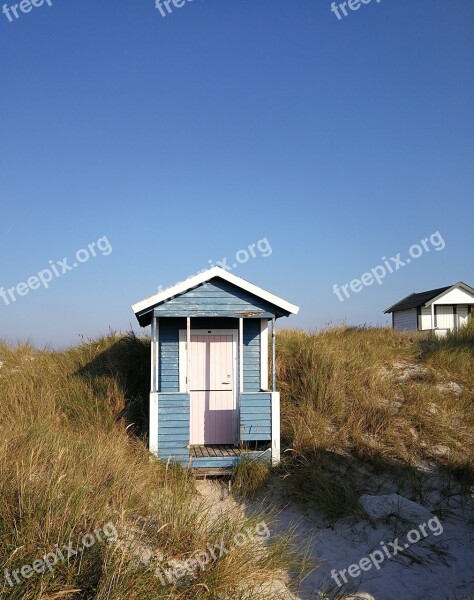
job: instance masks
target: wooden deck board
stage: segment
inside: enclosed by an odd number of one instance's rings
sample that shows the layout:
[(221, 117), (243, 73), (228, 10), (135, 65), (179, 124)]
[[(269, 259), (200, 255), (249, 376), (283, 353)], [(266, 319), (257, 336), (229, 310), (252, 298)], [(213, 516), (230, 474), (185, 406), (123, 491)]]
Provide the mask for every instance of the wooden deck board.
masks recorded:
[(230, 445), (210, 445), (206, 446), (191, 446), (190, 451), (191, 457), (196, 458), (222, 458), (229, 457), (240, 456), (241, 452), (239, 449), (234, 447)]

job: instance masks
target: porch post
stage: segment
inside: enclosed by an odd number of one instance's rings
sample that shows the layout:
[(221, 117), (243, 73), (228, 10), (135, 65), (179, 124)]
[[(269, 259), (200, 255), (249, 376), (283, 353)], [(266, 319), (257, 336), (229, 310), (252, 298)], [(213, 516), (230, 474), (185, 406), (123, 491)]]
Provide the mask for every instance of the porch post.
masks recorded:
[(272, 463), (276, 466), (280, 461), (280, 394), (276, 389), (276, 320), (274, 316), (272, 320), (272, 383), (271, 406), (271, 425), (272, 447)]
[(190, 383), (191, 365), (190, 361), (191, 351), (191, 318), (187, 316), (187, 322), (186, 341), (187, 339), (186, 348), (186, 363), (187, 367), (186, 372), (186, 390), (189, 395), (190, 393)]
[(243, 318), (239, 318), (239, 349), (238, 353), (239, 359), (239, 393), (242, 394), (244, 390), (243, 364)]
[(431, 323), (432, 327), (431, 327), (434, 332), (435, 328), (435, 306), (433, 303), (431, 306)]
[(268, 327), (268, 319), (261, 319), (260, 331), (261, 333), (261, 345), (260, 343), (261, 351), (261, 390), (269, 390), (269, 379), (268, 360), (269, 356), (268, 354), (269, 350)]
[(274, 317), (272, 320), (272, 391), (276, 393), (276, 320)]
[(150, 375), (151, 377), (151, 383), (150, 392), (157, 392), (156, 385), (156, 334), (157, 318), (153, 315), (151, 323), (151, 365), (150, 363), (151, 371)]
[(151, 385), (149, 407), (149, 451), (157, 456), (158, 453), (158, 403), (159, 381), (159, 319), (153, 315), (151, 325)]
[(281, 452), (280, 447), (280, 393), (275, 391), (271, 392), (271, 444), (272, 442), (271, 455), (272, 463), (277, 465), (280, 461)]

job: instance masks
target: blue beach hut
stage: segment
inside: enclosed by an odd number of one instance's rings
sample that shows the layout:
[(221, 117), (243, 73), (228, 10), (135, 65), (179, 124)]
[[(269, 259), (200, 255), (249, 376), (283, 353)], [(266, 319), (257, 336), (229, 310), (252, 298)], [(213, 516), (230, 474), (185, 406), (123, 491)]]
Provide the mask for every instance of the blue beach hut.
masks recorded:
[[(161, 460), (175, 460), (194, 469), (219, 472), (234, 466), (242, 456), (259, 456), (278, 464), (280, 457), (280, 395), (276, 388), (275, 349), (275, 320), (298, 312), (298, 307), (220, 267), (214, 267), (131, 306), (142, 328), (151, 325), (151, 384), (149, 408), (149, 450)], [(269, 330), (273, 336), (271, 361), (269, 361)]]

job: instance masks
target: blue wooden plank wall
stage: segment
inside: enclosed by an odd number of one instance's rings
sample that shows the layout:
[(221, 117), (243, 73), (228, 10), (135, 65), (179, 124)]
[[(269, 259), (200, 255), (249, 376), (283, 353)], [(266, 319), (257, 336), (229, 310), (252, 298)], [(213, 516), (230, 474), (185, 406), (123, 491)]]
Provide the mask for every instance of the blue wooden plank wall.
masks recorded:
[(247, 313), (256, 313), (260, 316), (272, 318), (279, 312), (275, 306), (221, 279), (215, 278), (209, 282), (171, 299), (166, 302), (155, 307), (154, 312), (157, 316), (183, 317), (196, 315), (205, 316), (215, 316), (232, 317), (243, 316)]
[[(186, 325), (185, 319), (161, 318), (159, 324), (159, 392), (179, 392), (179, 329), (185, 329)], [(244, 319), (244, 353), (243, 360), (244, 382), (244, 391), (249, 392), (260, 391), (260, 356), (261, 352), (260, 343), (260, 319)], [(238, 324), (235, 319), (220, 319), (205, 318), (201, 319), (193, 319), (192, 327), (205, 329), (209, 328), (218, 329), (237, 328)]]
[(190, 398), (188, 394), (174, 394), (160, 393), (158, 397), (158, 418), (159, 422), (158, 431), (158, 455), (160, 459), (165, 460), (169, 458), (184, 463), (188, 462), (189, 457), (190, 421)]
[(267, 441), (271, 440), (271, 393), (245, 393), (240, 396), (240, 439), (243, 441)]
[(162, 319), (159, 323), (159, 383), (158, 392), (179, 392), (179, 319)]
[(243, 344), (243, 376), (244, 392), (256, 392), (260, 391), (261, 387), (260, 360), (261, 351), (260, 344), (260, 319), (244, 319)]

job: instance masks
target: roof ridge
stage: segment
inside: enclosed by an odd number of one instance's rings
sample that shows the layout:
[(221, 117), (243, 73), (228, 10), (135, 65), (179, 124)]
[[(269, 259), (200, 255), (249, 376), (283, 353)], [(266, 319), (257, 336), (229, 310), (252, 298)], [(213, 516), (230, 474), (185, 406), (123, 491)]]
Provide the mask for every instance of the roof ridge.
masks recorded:
[(264, 300), (278, 307), (289, 314), (298, 314), (299, 307), (252, 283), (239, 276), (238, 276), (219, 266), (213, 266), (170, 287), (133, 305), (132, 309), (139, 321), (144, 312), (148, 312), (155, 306), (164, 302), (177, 295), (180, 295), (217, 277)]
[[(421, 307), (435, 299), (439, 296), (461, 285), (465, 286), (474, 292), (473, 289), (462, 281), (452, 285), (444, 286), (410, 294), (392, 305), (383, 312), (386, 313), (393, 312), (396, 310), (408, 310)], [(416, 300), (415, 298), (419, 298), (421, 300)]]

